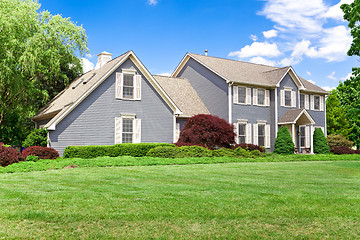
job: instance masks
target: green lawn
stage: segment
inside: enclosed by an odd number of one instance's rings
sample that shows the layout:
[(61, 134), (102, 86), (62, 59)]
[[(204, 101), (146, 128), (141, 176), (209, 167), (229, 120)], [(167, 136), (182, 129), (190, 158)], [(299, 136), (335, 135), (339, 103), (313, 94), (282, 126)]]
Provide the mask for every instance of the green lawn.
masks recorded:
[(131, 238), (142, 239), (154, 238), (167, 239), (204, 238), (237, 239), (241, 238), (256, 239), (291, 238), (318, 239), (331, 238), (360, 239), (360, 161), (355, 161), (327, 162), (265, 162), (154, 166), (94, 167), (54, 170), (23, 173), (0, 173), (0, 238), (64, 239)]

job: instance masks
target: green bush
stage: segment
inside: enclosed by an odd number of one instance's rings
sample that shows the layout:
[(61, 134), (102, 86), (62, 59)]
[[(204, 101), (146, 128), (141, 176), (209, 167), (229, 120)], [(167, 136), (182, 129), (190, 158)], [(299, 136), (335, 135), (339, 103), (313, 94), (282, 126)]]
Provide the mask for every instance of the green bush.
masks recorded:
[(226, 148), (220, 148), (222, 149), (213, 150), (212, 152), (212, 156), (217, 157), (235, 157), (237, 156), (234, 150)]
[(241, 147), (239, 147), (234, 150), (234, 151), (236, 155), (236, 156), (241, 157), (247, 158), (251, 158), (252, 156), (250, 151), (248, 151), (245, 149)]
[(258, 157), (265, 156), (265, 154), (264, 154), (258, 150), (254, 150), (249, 153), (254, 157)]
[(31, 146), (38, 146), (47, 147), (48, 140), (47, 139), (47, 133), (48, 133), (47, 129), (43, 128), (39, 128), (41, 129), (35, 129), (27, 136), (22, 145), (23, 145), (23, 147), (27, 148)]
[(283, 154), (294, 154), (295, 150), (295, 146), (293, 142), (290, 134), (287, 128), (287, 127), (284, 126), (279, 128), (275, 142), (275, 146), (274, 153)]
[(94, 158), (102, 156), (116, 157), (119, 156), (126, 156), (141, 157), (146, 155), (150, 149), (161, 146), (175, 147), (175, 145), (167, 143), (140, 143), (136, 144), (128, 143), (118, 144), (110, 146), (105, 145), (101, 146), (69, 146), (65, 148), (64, 153), (64, 158)]
[(30, 155), (26, 157), (26, 161), (29, 161), (36, 162), (40, 159), (39, 158), (38, 156)]
[(346, 146), (350, 148), (353, 146), (353, 142), (347, 139), (343, 135), (337, 134), (332, 134), (327, 136), (327, 140), (329, 148), (331, 149), (336, 146)]
[(314, 153), (319, 154), (326, 154), (330, 153), (330, 149), (327, 143), (327, 141), (323, 132), (320, 128), (316, 128), (313, 135), (313, 141)]
[(179, 151), (177, 147), (164, 146), (160, 146), (149, 150), (149, 151), (146, 156), (153, 157), (170, 158), (175, 158), (179, 155)]
[(211, 157), (212, 155), (212, 151), (204, 147), (193, 145), (195, 146), (186, 146), (178, 147), (179, 153), (177, 157)]

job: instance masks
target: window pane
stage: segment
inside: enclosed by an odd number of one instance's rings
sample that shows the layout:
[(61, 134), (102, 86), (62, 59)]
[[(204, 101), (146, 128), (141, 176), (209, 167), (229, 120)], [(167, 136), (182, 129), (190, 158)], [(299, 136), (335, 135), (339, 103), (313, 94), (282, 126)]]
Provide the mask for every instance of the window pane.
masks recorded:
[(285, 91), (285, 106), (291, 106), (291, 99), (292, 91)]
[(134, 94), (133, 95), (134, 89), (134, 75), (126, 74), (124, 74), (123, 89), (123, 97), (126, 98), (133, 98)]
[(319, 110), (320, 108), (320, 97), (318, 96), (314, 96), (314, 109)]
[(123, 118), (123, 123), (122, 127), (123, 127), (122, 139), (122, 143), (132, 143), (133, 127), (133, 119), (129, 118)]
[(240, 136), (239, 139), (239, 143), (246, 143), (245, 140), (245, 136)]
[(300, 108), (305, 108), (305, 95), (304, 94), (300, 94)]
[(305, 127), (301, 127), (299, 128), (300, 134), (300, 147), (305, 147)]
[(238, 90), (238, 102), (241, 103), (246, 103), (246, 88), (244, 87), (239, 87)]
[(237, 125), (240, 127), (238, 127), (239, 131), (238, 133), (239, 137), (239, 143), (245, 143), (246, 139), (245, 141), (246, 137), (246, 124), (241, 124)]
[(260, 146), (264, 146), (265, 144), (265, 125), (258, 125), (258, 145)]
[(260, 90), (259, 88), (258, 93), (258, 104), (260, 105), (264, 105), (265, 103), (265, 90)]
[(133, 75), (125, 74), (124, 75), (124, 86), (133, 86)]
[(122, 138), (122, 143), (132, 143), (132, 133), (123, 133)]

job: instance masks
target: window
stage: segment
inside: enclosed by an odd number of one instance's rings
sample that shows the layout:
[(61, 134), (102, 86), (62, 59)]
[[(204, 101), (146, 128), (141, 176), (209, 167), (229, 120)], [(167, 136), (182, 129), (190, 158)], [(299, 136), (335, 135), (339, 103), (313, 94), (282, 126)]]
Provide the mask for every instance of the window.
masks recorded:
[(299, 127), (300, 143), (300, 147), (305, 147), (306, 141), (306, 139), (305, 126), (301, 126)]
[(261, 89), (258, 89), (258, 105), (265, 105), (265, 90)]
[(314, 110), (320, 110), (320, 96), (314, 96)]
[(258, 124), (258, 145), (261, 146), (265, 146), (265, 125), (263, 124)]
[(305, 95), (304, 94), (300, 94), (300, 108), (305, 108)]
[(238, 103), (240, 103), (245, 104), (246, 102), (246, 88), (244, 87), (238, 87)]
[(291, 107), (292, 103), (291, 105), (292, 101), (292, 91), (290, 90), (285, 90), (285, 106), (287, 107)]
[(246, 124), (244, 123), (239, 123), (238, 128), (239, 143), (246, 143)]
[(134, 97), (134, 75), (128, 74), (123, 74), (123, 98), (133, 99)]
[(122, 127), (123, 131), (122, 132), (122, 143), (132, 143), (133, 141), (133, 119), (127, 118), (123, 118), (122, 123)]

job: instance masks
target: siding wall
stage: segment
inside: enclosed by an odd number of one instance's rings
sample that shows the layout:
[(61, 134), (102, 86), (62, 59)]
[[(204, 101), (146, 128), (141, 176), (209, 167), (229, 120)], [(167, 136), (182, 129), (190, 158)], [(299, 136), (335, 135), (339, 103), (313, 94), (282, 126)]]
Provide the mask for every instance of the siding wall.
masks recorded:
[(228, 85), (224, 80), (196, 61), (190, 58), (189, 60), (180, 72), (177, 77), (187, 78), (212, 115), (220, 116), (218, 117), (228, 120)]
[[(299, 108), (300, 104), (298, 93), (298, 88), (294, 81), (288, 73), (281, 82), (279, 88), (277, 88), (277, 93), (278, 99), (277, 97), (278, 103), (278, 120), (280, 120), (283, 115), (289, 110), (291, 109), (295, 109)], [(292, 91), (296, 91), (296, 107), (285, 107), (281, 106), (281, 99), (280, 90), (281, 90), (285, 87), (290, 87), (294, 90)]]
[(121, 69), (136, 69), (139, 75), (140, 72), (129, 58), (112, 74), (101, 84), (81, 103), (67, 116), (57, 125), (55, 131), (50, 131), (50, 146), (56, 149), (62, 156), (64, 148), (70, 145), (113, 145), (115, 140), (115, 117), (119, 117), (123, 113), (132, 113), (142, 120), (141, 133), (141, 142), (173, 142), (173, 112), (158, 94), (147, 80), (142, 76), (141, 84), (142, 88), (142, 94), (141, 101), (125, 100), (115, 99), (115, 72), (121, 72)]

